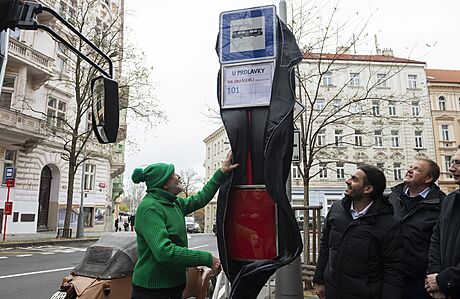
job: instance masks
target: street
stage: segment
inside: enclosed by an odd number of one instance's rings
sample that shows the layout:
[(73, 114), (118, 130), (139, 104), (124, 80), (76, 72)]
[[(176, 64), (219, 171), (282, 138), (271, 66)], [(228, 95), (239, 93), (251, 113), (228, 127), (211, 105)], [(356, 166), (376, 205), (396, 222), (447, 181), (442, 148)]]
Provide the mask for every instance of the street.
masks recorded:
[[(0, 249), (0, 299), (49, 299), (53, 293), (57, 291), (64, 276), (68, 275), (72, 270), (83, 258), (86, 248), (91, 244), (77, 244), (70, 246), (54, 246), (50, 245), (24, 248), (6, 248)], [(213, 255), (217, 255), (217, 245), (215, 236), (212, 234), (191, 234), (189, 240), (189, 248), (212, 252)]]

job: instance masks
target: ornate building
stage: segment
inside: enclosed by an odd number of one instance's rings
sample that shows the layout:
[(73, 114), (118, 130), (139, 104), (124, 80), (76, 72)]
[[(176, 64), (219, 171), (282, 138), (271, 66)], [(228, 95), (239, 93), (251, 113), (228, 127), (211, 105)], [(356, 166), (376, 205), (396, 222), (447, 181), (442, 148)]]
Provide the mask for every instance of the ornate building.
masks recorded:
[[(3, 229), (3, 208), (7, 192), (5, 184), (5, 168), (14, 167), (16, 171), (16, 185), (11, 191), (10, 198), (13, 202), (13, 215), (7, 218), (7, 233), (32, 233), (42, 230), (54, 230), (63, 226), (67, 197), (69, 170), (69, 163), (64, 148), (67, 135), (59, 134), (67, 122), (72, 123), (76, 113), (76, 91), (63, 82), (72, 78), (71, 70), (74, 66), (68, 49), (43, 31), (18, 30), (10, 31), (8, 63), (0, 98), (0, 170), (2, 177), (0, 189), (0, 230)], [(84, 225), (89, 230), (103, 230), (111, 227), (112, 198), (122, 191), (121, 176), (124, 171), (124, 140), (126, 136), (126, 114), (121, 112), (120, 120), (119, 141), (112, 145), (100, 145), (94, 137), (90, 137), (84, 150), (91, 158), (85, 162), (84, 166), (77, 169), (73, 186), (71, 227), (76, 228), (81, 196), (84, 200)], [(115, 22), (123, 23), (123, 0), (101, 0), (91, 12), (91, 20), (94, 30)], [(53, 8), (73, 25), (81, 12), (80, 8), (83, 0), (55, 1), (44, 0), (39, 2)], [(48, 26), (63, 35), (68, 34), (62, 25), (48, 14), (39, 15), (39, 22)], [(79, 127), (84, 131), (85, 126), (91, 126), (89, 113), (85, 113), (83, 120)], [(115, 64), (115, 72), (118, 79), (122, 64)], [(123, 32), (118, 33), (121, 42)]]
[(455, 153), (460, 139), (460, 71), (454, 70), (427, 69), (426, 72), (432, 112), (434, 138), (434, 142), (436, 149), (436, 159), (441, 169), (441, 175), (439, 181), (439, 185), (444, 192), (448, 193), (457, 188), (450, 175), (448, 170), (451, 159)]

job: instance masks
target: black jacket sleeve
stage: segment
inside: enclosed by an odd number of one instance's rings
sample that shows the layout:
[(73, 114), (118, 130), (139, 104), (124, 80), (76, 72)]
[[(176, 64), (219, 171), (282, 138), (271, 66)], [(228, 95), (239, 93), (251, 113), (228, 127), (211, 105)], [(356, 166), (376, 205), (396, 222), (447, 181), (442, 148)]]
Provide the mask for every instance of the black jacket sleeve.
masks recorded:
[(449, 296), (460, 295), (460, 264), (449, 267), (445, 269), (438, 274), (436, 278), (437, 283), (442, 292)]
[(437, 273), (441, 272), (442, 267), (441, 266), (441, 262), (440, 241), (440, 220), (439, 218), (433, 230), (433, 233), (431, 237), (431, 241), (429, 251), (429, 259), (427, 273), (431, 274), (432, 273)]
[(381, 248), (383, 263), (383, 276), (382, 299), (397, 299), (401, 298), (404, 278), (404, 257), (403, 238), (401, 228), (399, 222), (395, 222), (389, 226), (385, 233), (383, 240), (382, 249)]
[(324, 276), (323, 278), (325, 268), (328, 261), (329, 255), (329, 236), (331, 227), (330, 222), (330, 211), (326, 217), (325, 223), (323, 228), (320, 242), (319, 255), (318, 260), (313, 279), (313, 282), (317, 284), (324, 284)]

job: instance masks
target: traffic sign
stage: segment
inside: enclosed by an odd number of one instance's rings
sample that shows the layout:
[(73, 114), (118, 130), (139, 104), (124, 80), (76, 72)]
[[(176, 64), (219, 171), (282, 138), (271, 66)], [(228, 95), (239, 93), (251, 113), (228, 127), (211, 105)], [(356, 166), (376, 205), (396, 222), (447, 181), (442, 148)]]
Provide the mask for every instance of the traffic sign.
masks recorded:
[(293, 151), (292, 162), (301, 162), (300, 151), (301, 144), (300, 139), (300, 131), (298, 130), (294, 130), (294, 134)]
[(14, 187), (15, 185), (15, 179), (11, 178), (7, 179), (6, 180), (6, 186), (9, 187)]
[(13, 167), (6, 167), (5, 170), (5, 178), (7, 179), (14, 178), (15, 170), (15, 168)]
[(276, 40), (276, 8), (274, 5), (246, 9), (223, 12), (220, 16), (219, 49), (219, 58), (221, 64), (236, 63), (247, 61), (262, 60), (267, 60), (276, 58), (277, 49)]
[(6, 215), (12, 215), (12, 212), (13, 202), (5, 202), (4, 213)]
[(306, 109), (304, 105), (301, 103), (297, 101), (295, 101), (294, 108), (293, 116), (293, 120), (294, 122), (299, 118), (301, 114), (305, 112)]

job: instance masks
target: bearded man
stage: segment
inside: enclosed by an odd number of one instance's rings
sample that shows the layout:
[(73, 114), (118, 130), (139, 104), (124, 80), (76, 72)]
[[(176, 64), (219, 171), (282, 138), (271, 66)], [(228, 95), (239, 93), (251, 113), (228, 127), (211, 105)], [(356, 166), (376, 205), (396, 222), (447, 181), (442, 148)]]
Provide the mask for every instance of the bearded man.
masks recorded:
[(220, 270), (220, 259), (207, 252), (188, 249), (185, 221), (184, 217), (188, 214), (205, 206), (214, 196), (226, 175), (238, 166), (238, 164), (232, 164), (232, 156), (230, 152), (223, 162), (222, 167), (218, 169), (201, 191), (187, 198), (177, 197), (184, 190), (179, 177), (174, 171), (173, 164), (158, 163), (150, 165), (144, 169), (136, 168), (131, 176), (134, 183), (145, 182), (147, 187), (146, 194), (136, 212), (135, 227), (137, 238), (138, 261), (135, 266), (132, 281), (132, 298), (139, 299), (169, 298), (176, 299), (182, 298), (182, 294), (185, 288), (186, 280), (186, 268), (196, 266), (206, 266), (212, 268), (216, 275)]

